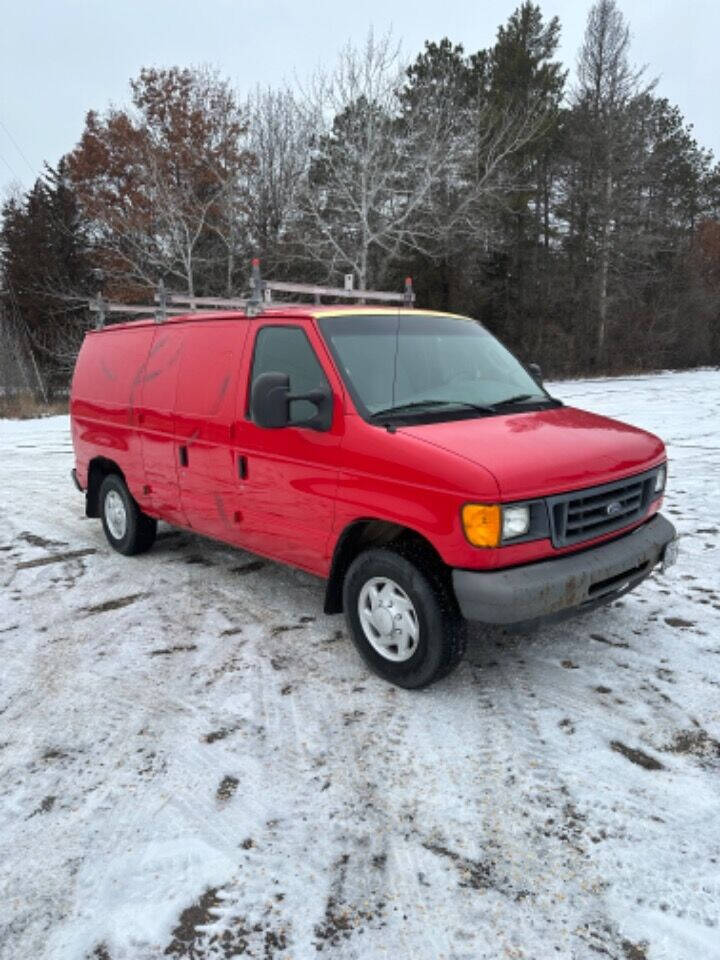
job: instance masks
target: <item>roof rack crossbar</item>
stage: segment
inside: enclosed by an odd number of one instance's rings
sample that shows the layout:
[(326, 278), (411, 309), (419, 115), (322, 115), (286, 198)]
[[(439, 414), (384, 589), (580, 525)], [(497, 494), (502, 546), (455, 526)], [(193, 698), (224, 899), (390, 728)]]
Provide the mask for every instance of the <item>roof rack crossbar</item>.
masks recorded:
[[(192, 310), (196, 307), (227, 308), (244, 308), (248, 299), (192, 296), (173, 292), (167, 292), (167, 303), (177, 305), (188, 305)], [(158, 295), (156, 294), (155, 299), (158, 303)]]
[[(90, 311), (94, 313), (105, 314), (121, 314), (150, 316), (153, 312), (153, 306), (130, 305), (122, 303), (102, 301), (102, 306), (99, 308), (96, 300), (91, 300), (89, 307)], [(168, 316), (173, 315), (182, 315), (188, 312), (187, 308), (173, 307), (167, 307), (165, 312)]]
[[(280, 293), (295, 293), (310, 296), (317, 298), (325, 296), (343, 299), (364, 300), (377, 300), (395, 303), (405, 303), (407, 299), (406, 292), (378, 291), (374, 290), (358, 289), (348, 290), (344, 288), (309, 284), (294, 283), (281, 281), (265, 280), (266, 289)], [(415, 298), (411, 288), (411, 304)]]

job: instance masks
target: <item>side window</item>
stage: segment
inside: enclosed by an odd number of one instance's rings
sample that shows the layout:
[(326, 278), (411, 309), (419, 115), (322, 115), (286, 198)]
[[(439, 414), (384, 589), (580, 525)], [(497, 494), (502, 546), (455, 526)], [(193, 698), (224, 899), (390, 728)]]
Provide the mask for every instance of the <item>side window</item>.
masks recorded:
[[(312, 347), (304, 331), (300, 327), (282, 326), (267, 326), (260, 329), (256, 337), (251, 378), (251, 385), (260, 374), (271, 372), (288, 374), (290, 382), (291, 393), (305, 393), (321, 386), (329, 387), (327, 379)], [(291, 423), (297, 423), (308, 419), (316, 413), (316, 407), (308, 401), (293, 401), (290, 405)]]

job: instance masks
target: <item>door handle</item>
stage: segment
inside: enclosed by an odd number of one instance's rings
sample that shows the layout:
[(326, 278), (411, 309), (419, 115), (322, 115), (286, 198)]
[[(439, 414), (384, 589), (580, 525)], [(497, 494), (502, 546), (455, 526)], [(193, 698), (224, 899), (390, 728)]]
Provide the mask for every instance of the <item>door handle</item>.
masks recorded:
[(188, 449), (186, 445), (180, 445), (178, 451), (178, 453), (180, 466), (184, 467), (188, 467)]
[(244, 455), (238, 454), (237, 459), (238, 478), (243, 480), (247, 478), (247, 457)]

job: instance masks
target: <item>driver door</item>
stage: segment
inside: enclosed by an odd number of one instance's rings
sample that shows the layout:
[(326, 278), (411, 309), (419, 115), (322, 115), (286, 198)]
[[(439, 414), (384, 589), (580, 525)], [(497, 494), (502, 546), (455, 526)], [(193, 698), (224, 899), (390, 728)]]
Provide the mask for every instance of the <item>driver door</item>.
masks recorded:
[[(238, 502), (242, 510), (242, 546), (324, 576), (328, 568), (328, 543), (333, 526), (343, 424), (343, 394), (341, 385), (328, 361), (322, 341), (310, 321), (259, 318), (252, 323), (247, 390), (239, 399), (242, 409), (238, 409), (240, 453), (245, 459), (245, 474)], [(329, 386), (333, 397), (333, 417), (329, 430), (317, 430), (293, 424), (277, 429), (263, 429), (253, 422), (250, 401), (252, 383), (260, 373), (277, 372), (289, 375), (291, 393), (304, 393), (317, 387)], [(314, 413), (315, 407), (305, 400), (291, 403), (291, 419), (299, 424)]]

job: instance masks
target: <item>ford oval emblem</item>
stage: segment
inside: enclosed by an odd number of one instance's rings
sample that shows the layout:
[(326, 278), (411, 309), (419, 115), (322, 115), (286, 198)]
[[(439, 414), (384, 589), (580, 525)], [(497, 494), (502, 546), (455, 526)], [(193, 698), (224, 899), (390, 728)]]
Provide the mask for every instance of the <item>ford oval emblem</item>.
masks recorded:
[(606, 506), (606, 514), (610, 517), (615, 516), (622, 511), (622, 505), (620, 501), (613, 501)]

